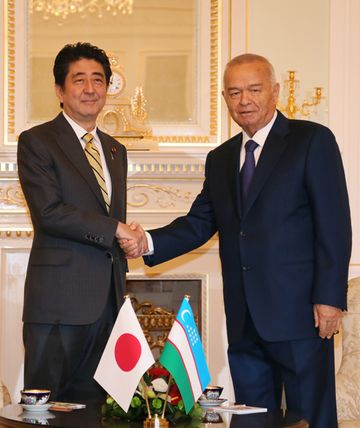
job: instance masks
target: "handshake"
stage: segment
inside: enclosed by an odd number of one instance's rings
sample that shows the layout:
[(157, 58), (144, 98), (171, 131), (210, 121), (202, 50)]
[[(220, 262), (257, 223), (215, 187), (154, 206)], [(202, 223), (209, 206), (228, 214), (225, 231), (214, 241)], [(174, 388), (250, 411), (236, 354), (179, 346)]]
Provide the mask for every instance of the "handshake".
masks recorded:
[(147, 237), (143, 228), (137, 222), (133, 222), (129, 225), (119, 222), (117, 227), (115, 236), (122, 250), (124, 251), (126, 258), (131, 259), (137, 258), (142, 256), (149, 251)]

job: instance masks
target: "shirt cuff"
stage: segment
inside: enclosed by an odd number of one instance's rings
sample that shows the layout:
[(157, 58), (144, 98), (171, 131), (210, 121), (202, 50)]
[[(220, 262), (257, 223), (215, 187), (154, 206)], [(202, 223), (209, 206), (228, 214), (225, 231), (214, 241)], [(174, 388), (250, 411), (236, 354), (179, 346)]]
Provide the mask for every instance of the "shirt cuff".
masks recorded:
[(154, 253), (154, 246), (152, 238), (149, 232), (145, 231), (145, 233), (147, 240), (148, 246), (148, 250), (147, 252), (143, 254), (143, 256), (147, 256), (155, 254)]

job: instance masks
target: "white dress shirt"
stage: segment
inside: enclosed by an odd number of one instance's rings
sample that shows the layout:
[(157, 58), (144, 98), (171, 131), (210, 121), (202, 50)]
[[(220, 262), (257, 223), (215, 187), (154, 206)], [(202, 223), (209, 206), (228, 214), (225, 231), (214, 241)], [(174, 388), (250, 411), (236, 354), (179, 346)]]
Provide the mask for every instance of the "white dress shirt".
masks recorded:
[(242, 167), (245, 160), (245, 153), (246, 155), (245, 145), (248, 140), (254, 140), (258, 145), (254, 151), (255, 163), (256, 166), (266, 140), (275, 121), (277, 116), (277, 111), (275, 110), (274, 116), (266, 126), (256, 132), (252, 138), (248, 136), (248, 135), (244, 130), (243, 133), (242, 144), (240, 152), (240, 171)]

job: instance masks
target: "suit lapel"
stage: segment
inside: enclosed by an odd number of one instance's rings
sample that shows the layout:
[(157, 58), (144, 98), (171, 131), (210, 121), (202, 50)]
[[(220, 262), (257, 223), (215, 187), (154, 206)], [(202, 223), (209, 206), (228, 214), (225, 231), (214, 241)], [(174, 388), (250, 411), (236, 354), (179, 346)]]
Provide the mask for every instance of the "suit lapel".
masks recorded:
[(231, 194), (235, 196), (235, 200), (234, 201), (239, 218), (240, 220), (243, 209), (241, 205), (241, 196), (239, 175), (240, 169), (240, 152), (242, 144), (242, 133), (234, 137), (234, 142), (229, 158), (229, 165), (231, 166), (229, 169), (229, 183), (231, 190)]
[(116, 190), (119, 188), (119, 182), (121, 182), (121, 178), (120, 171), (115, 166), (114, 160), (117, 155), (118, 148), (115, 140), (109, 138), (108, 136), (98, 129), (97, 128), (97, 132), (99, 136), (102, 146), (107, 165), (111, 179), (112, 190), (110, 210), (110, 216), (114, 211), (115, 213), (119, 212), (119, 201), (121, 200), (120, 196)]
[(84, 178), (88, 184), (90, 188), (94, 193), (102, 207), (106, 210), (105, 204), (99, 185), (91, 168), (80, 143), (75, 133), (70, 125), (61, 113), (54, 119), (54, 123), (57, 129), (57, 134), (58, 136), (57, 143), (69, 160)]
[(286, 147), (288, 143), (286, 139), (284, 138), (288, 131), (288, 120), (282, 114), (278, 112), (278, 116), (267, 138), (257, 164), (254, 175), (245, 204), (242, 211), (242, 215), (245, 216), (249, 211), (260, 193), (268, 178)]

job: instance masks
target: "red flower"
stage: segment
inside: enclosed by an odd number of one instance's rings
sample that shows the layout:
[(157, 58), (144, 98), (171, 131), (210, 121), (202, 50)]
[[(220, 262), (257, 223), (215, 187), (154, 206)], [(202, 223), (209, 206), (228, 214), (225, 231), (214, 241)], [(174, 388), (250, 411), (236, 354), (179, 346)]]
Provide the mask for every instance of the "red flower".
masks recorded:
[(151, 367), (148, 372), (149, 374), (153, 379), (161, 377), (169, 377), (169, 372), (165, 369), (161, 367)]
[(181, 399), (180, 391), (179, 390), (177, 385), (176, 384), (172, 384), (170, 388), (169, 393), (170, 402), (172, 405), (176, 405)]

